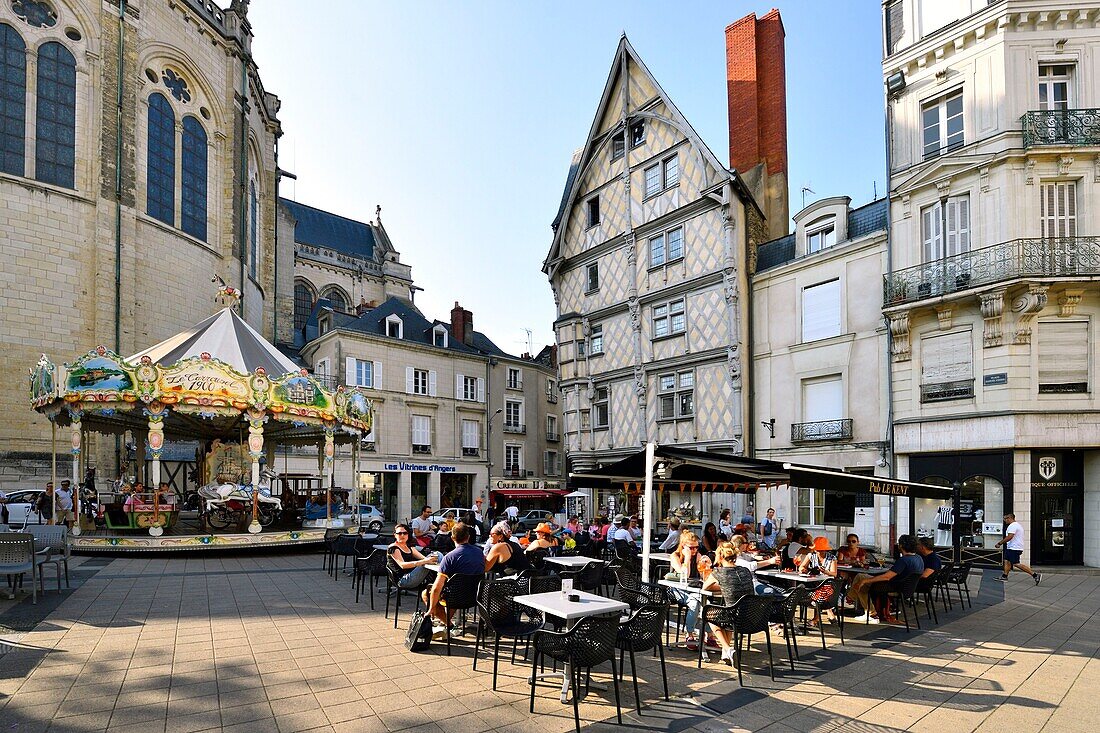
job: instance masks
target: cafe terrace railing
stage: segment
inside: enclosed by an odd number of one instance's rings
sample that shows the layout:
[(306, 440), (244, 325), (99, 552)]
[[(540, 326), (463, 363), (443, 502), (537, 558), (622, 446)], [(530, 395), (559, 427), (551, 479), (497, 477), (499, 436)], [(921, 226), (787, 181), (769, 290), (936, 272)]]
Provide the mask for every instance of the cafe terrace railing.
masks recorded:
[(966, 252), (897, 271), (884, 277), (884, 302), (887, 307), (916, 302), (978, 287), (1020, 278), (1093, 276), (1100, 275), (1100, 237), (1065, 237), (1061, 238), (1021, 238)]
[(1021, 116), (1024, 148), (1047, 145), (1078, 146), (1100, 145), (1100, 109), (1075, 109), (1071, 110), (1054, 110), (1030, 111)]

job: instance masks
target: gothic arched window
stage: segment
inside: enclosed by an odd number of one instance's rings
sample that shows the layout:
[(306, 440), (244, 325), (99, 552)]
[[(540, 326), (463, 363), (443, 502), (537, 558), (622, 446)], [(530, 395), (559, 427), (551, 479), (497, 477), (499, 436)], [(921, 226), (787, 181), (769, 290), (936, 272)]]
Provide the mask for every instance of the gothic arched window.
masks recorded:
[(181, 225), (183, 231), (203, 241), (207, 240), (207, 134), (198, 119), (192, 116), (186, 116), (183, 121), (182, 144), (182, 170)]
[(35, 180), (67, 188), (74, 188), (75, 140), (76, 61), (70, 51), (60, 43), (50, 42), (41, 46), (38, 52), (35, 169)]
[(19, 176), (25, 175), (25, 156), (24, 152), (26, 103), (26, 46), (20, 35), (9, 25), (0, 23), (0, 171)]
[(153, 93), (149, 99), (148, 123), (147, 170), (147, 213), (154, 218), (174, 226), (175, 148), (175, 119), (173, 110), (167, 99), (161, 93)]
[(256, 191), (255, 181), (253, 179), (249, 186), (249, 215), (250, 219), (249, 238), (249, 268), (250, 274), (253, 278), (257, 278), (259, 257), (258, 218), (258, 201)]
[(314, 303), (313, 292), (304, 282), (296, 280), (294, 290), (294, 326), (296, 330), (301, 330), (305, 326), (313, 307)]
[(322, 295), (329, 300), (333, 310), (343, 312), (347, 312), (349, 306), (347, 298), (339, 288), (332, 287)]

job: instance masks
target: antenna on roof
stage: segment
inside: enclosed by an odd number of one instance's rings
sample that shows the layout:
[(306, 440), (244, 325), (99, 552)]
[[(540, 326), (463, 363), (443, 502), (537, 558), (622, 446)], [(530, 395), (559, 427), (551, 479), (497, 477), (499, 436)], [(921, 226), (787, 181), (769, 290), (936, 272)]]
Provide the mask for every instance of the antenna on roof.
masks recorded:
[(532, 329), (527, 328), (523, 328), (526, 334), (527, 338), (527, 352), (528, 354), (532, 353), (533, 349), (533, 341), (532, 339), (533, 333)]
[(806, 193), (816, 194), (808, 185), (804, 185), (801, 189), (802, 199), (802, 208), (805, 208), (806, 202)]
[(877, 179), (873, 181), (873, 196), (872, 200), (877, 200)]

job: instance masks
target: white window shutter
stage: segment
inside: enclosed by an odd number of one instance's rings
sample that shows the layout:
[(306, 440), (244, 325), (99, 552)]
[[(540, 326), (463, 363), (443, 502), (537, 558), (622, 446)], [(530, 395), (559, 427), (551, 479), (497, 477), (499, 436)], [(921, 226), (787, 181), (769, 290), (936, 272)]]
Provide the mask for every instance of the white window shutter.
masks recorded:
[(463, 388), (464, 384), (464, 376), (461, 374), (456, 374), (454, 398), (457, 400), (463, 400), (465, 397)]
[(414, 367), (406, 367), (406, 394), (413, 394), (415, 385), (414, 380)]
[(434, 370), (429, 370), (429, 389), (428, 391), (429, 395), (434, 397), (437, 396), (437, 372)]
[(345, 384), (348, 386), (355, 386), (357, 383), (357, 378), (356, 359), (353, 357), (346, 357), (345, 362), (345, 371), (346, 369)]
[(485, 402), (485, 382), (484, 378), (479, 377), (476, 381), (477, 381), (477, 401), (483, 403)]
[(840, 378), (809, 382), (804, 384), (803, 389), (804, 404), (803, 409), (803, 422), (818, 422), (842, 419), (844, 415), (842, 382)]
[(971, 330), (961, 332), (924, 337), (921, 341), (921, 383), (927, 385), (973, 379), (973, 367)]
[(380, 361), (373, 361), (372, 386), (375, 389), (382, 389), (382, 365)]
[(802, 342), (808, 342), (835, 336), (841, 334), (840, 313), (840, 293), (839, 280), (833, 280), (803, 289), (802, 316)]
[(525, 403), (520, 401), (519, 406), (519, 425), (525, 425)]
[(1088, 321), (1056, 321), (1039, 323), (1038, 384), (1048, 386), (1057, 385), (1088, 384)]

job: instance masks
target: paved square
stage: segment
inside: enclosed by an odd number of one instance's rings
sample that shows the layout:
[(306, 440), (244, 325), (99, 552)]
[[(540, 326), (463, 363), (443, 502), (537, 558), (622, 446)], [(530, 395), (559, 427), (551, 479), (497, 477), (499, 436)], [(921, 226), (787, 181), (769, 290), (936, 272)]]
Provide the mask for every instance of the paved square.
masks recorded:
[[(472, 635), (456, 642), (450, 659), (437, 644), (426, 654), (411, 655), (401, 646), (407, 611), (398, 630), (365, 600), (356, 606), (349, 576), (334, 580), (320, 570), (319, 554), (259, 557), (86, 559), (74, 572), (74, 591), (48, 590), (40, 608), (26, 603), (0, 605), (0, 731), (281, 731), (525, 731), (553, 732), (573, 729), (572, 707), (560, 703), (551, 685), (538, 687), (535, 720), (528, 711), (527, 668), (502, 662), (499, 690), (493, 693), (488, 665), (471, 671)], [(909, 634), (898, 628), (847, 623), (847, 643), (840, 645), (833, 626), (826, 627), (827, 650), (815, 636), (799, 637), (802, 658), (791, 671), (781, 638), (775, 640), (777, 682), (767, 679), (760, 638), (748, 660), (753, 672), (740, 689), (730, 668), (712, 662), (696, 670), (693, 656), (683, 650), (668, 651), (670, 703), (660, 698), (660, 667), (649, 656), (638, 662), (644, 714), (636, 715), (628, 678), (622, 689), (625, 723), (630, 729), (720, 731), (1038, 731), (1090, 731), (1100, 711), (1100, 622), (1100, 574), (1079, 570), (1047, 574), (1040, 588), (1015, 575), (1007, 587), (974, 574), (975, 608), (940, 616), (940, 626)], [(611, 690), (593, 693), (581, 706), (582, 721), (592, 729), (616, 730)]]

